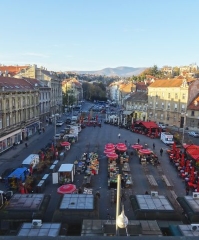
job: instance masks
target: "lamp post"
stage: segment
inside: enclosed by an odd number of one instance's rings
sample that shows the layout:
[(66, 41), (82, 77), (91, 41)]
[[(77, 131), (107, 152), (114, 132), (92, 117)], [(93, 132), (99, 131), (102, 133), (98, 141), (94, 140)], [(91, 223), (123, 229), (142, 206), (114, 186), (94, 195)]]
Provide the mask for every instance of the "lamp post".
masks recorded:
[(186, 119), (187, 113), (186, 112), (182, 115), (184, 115), (184, 118), (183, 121), (184, 119), (183, 124), (182, 139), (182, 146), (184, 143), (184, 139), (186, 124)]
[(128, 236), (127, 228), (128, 222), (128, 218), (125, 216), (124, 211), (124, 205), (122, 205), (122, 211), (120, 215), (119, 214), (120, 210), (121, 198), (121, 174), (118, 174), (117, 177), (117, 194), (116, 211), (116, 234), (118, 237), (119, 233), (119, 229), (117, 228), (126, 228), (127, 236)]
[[(55, 121), (55, 129), (54, 127), (55, 132), (55, 136), (56, 136), (56, 115), (54, 115)], [(56, 145), (56, 139), (54, 136), (54, 148)]]

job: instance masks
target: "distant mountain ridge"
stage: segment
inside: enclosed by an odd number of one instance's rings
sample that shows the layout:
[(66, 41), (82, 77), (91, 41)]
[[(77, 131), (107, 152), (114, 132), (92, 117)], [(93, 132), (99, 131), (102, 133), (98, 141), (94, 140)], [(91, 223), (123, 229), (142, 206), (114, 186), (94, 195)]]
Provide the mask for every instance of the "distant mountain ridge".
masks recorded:
[(138, 75), (146, 69), (146, 68), (143, 67), (137, 68), (122, 66), (121, 67), (111, 68), (105, 68), (101, 70), (93, 71), (72, 71), (78, 74), (88, 74), (99, 75), (112, 76), (127, 77), (135, 75), (135, 76)]

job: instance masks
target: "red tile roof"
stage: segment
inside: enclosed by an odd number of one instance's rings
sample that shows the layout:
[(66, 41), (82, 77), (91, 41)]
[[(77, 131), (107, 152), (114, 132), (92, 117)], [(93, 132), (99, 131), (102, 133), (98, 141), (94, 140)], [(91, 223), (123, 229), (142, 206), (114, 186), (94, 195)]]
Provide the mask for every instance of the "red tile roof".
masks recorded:
[(6, 77), (0, 76), (0, 84), (1, 90), (3, 87), (5, 92), (8, 91), (17, 91), (21, 90), (25, 91), (29, 90), (29, 91), (34, 89), (34, 85), (33, 85), (25, 80), (25, 79), (9, 77)]
[(0, 66), (0, 70), (2, 74), (6, 72), (8, 73), (12, 76), (16, 75), (17, 73), (23, 69), (25, 69), (29, 66)]
[(199, 94), (193, 99), (195, 100), (191, 100), (193, 101), (189, 104), (188, 109), (191, 110), (195, 110), (199, 111)]

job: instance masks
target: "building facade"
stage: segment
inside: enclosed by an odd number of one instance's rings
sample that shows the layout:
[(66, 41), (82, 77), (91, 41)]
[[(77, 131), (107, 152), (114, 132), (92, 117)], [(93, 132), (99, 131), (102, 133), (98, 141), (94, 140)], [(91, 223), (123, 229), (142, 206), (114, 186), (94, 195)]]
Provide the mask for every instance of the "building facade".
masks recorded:
[(4, 77), (0, 76), (0, 154), (4, 151), (13, 146), (14, 143), (18, 144), (24, 140), (27, 139), (37, 131), (39, 127), (39, 89), (23, 79), (18, 79), (10, 77)]
[(14, 76), (16, 77), (20, 77), (33, 78), (38, 80), (45, 85), (47, 84), (47, 86), (51, 89), (50, 98), (51, 99), (50, 104), (50, 115), (53, 116), (56, 114), (62, 114), (63, 105), (62, 90), (62, 82), (63, 80), (61, 76), (60, 78), (60, 75), (54, 72), (50, 71), (43, 67), (38, 68), (37, 65), (33, 65), (29, 66), (25, 69), (23, 69)]
[(173, 125), (179, 127), (183, 127), (188, 101), (189, 89), (186, 79), (177, 79), (173, 78), (175, 79), (157, 80), (148, 87), (148, 102), (147, 109), (148, 119), (157, 122), (163, 122), (164, 124)]

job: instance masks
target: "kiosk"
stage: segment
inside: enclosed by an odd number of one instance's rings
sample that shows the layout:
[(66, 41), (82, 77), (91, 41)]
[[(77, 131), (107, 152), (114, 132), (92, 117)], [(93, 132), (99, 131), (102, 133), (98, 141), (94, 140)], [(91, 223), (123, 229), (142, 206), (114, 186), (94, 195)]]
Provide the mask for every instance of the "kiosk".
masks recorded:
[(73, 164), (61, 164), (61, 165), (58, 171), (58, 183), (62, 185), (68, 183), (70, 183), (74, 181), (75, 169), (75, 165)]

